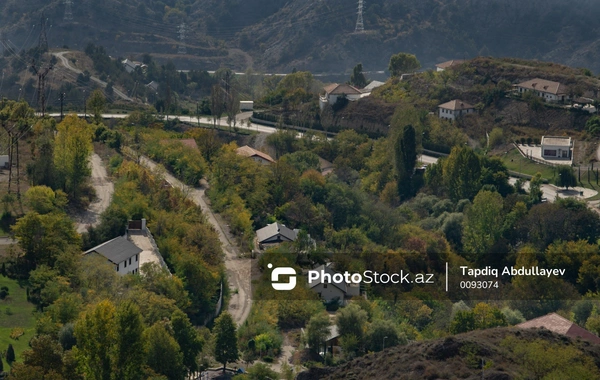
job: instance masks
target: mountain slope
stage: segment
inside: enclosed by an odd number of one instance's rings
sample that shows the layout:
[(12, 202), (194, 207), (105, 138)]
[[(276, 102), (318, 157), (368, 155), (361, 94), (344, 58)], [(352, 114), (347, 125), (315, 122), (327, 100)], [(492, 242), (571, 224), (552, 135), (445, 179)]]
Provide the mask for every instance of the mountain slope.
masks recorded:
[[(425, 67), (447, 59), (470, 58), (479, 55), (504, 56), (546, 60), (600, 71), (600, 27), (596, 21), (600, 15), (596, 0), (575, 0), (568, 2), (560, 0), (464, 0), (369, 0), (364, 11), (365, 33), (354, 34), (357, 2), (344, 0), (224, 0), (103, 1), (88, 0), (73, 2), (73, 21), (63, 20), (66, 5), (60, 0), (32, 0), (28, 1), (6, 0), (0, 4), (0, 24), (5, 37), (19, 47), (35, 46), (39, 32), (39, 22), (43, 10), (51, 26), (48, 36), (51, 47), (66, 46), (83, 49), (88, 42), (104, 45), (112, 55), (133, 56), (146, 52), (180, 61), (182, 65), (208, 69), (227, 66), (242, 70), (252, 66), (256, 69), (287, 72), (293, 68), (324, 72), (345, 72), (361, 61), (366, 70), (384, 70), (391, 54), (402, 50), (416, 54)], [(185, 42), (188, 52), (186, 56), (177, 55), (179, 42), (178, 27), (183, 22), (187, 25)]]

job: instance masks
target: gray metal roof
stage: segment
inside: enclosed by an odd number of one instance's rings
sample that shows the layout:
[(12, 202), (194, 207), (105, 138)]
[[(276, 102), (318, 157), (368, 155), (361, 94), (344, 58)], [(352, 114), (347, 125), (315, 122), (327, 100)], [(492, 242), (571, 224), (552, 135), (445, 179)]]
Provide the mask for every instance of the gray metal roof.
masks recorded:
[(289, 228), (282, 224), (276, 222), (268, 225), (256, 231), (258, 242), (261, 243), (280, 235), (284, 238), (289, 241), (295, 241), (297, 236), (297, 231)]
[(86, 254), (95, 252), (103, 256), (113, 263), (118, 264), (127, 259), (143, 251), (124, 236), (118, 237), (103, 243), (85, 252)]

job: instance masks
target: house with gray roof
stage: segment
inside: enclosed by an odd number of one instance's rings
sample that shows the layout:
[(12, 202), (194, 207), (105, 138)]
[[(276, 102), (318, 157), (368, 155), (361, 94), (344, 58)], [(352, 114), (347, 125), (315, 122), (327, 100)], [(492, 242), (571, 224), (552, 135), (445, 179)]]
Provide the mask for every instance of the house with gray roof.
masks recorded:
[(311, 280), (310, 275), (307, 284), (310, 289), (317, 293), (322, 300), (329, 302), (337, 299), (341, 305), (348, 299), (360, 295), (360, 284), (348, 283), (344, 281), (338, 282), (333, 281), (334, 276), (338, 273), (332, 269), (330, 262), (313, 269), (310, 271), (316, 271), (319, 275), (315, 280)]
[(84, 252), (84, 254), (97, 254), (106, 258), (109, 262), (115, 266), (116, 272), (123, 275), (126, 274), (137, 274), (139, 271), (139, 255), (143, 250), (130, 241), (124, 236), (118, 237), (103, 243)]
[(526, 329), (533, 328), (543, 328), (551, 331), (555, 333), (567, 336), (571, 338), (578, 338), (586, 340), (595, 344), (600, 344), (600, 337), (599, 337), (587, 330), (579, 326), (573, 322), (555, 313), (550, 313), (550, 314), (527, 321), (515, 326), (518, 328)]
[(296, 240), (298, 235), (299, 231), (298, 229), (291, 229), (282, 224), (275, 222), (264, 227), (256, 231), (257, 239), (259, 246), (270, 245), (278, 244), (286, 242), (292, 242)]
[(543, 136), (541, 140), (541, 148), (542, 158), (547, 159), (559, 159), (570, 160), (572, 155), (572, 141), (570, 137), (556, 136)]

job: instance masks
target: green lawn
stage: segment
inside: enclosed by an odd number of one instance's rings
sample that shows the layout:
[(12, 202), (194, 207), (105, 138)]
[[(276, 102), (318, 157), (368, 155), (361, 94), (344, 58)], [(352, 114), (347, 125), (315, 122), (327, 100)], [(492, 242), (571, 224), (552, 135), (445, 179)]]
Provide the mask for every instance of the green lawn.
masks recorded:
[(540, 172), (545, 179), (552, 181), (554, 177), (554, 168), (550, 166), (537, 163), (531, 160), (526, 159), (519, 153), (517, 149), (513, 148), (513, 149), (502, 155), (500, 157), (509, 170), (533, 176), (537, 173)]
[[(27, 301), (26, 290), (25, 285), (21, 286), (18, 281), (0, 275), (0, 287), (5, 286), (9, 288), (9, 296), (4, 300), (0, 300), (0, 352), (5, 352), (9, 344), (12, 344), (16, 354), (17, 360), (19, 360), (22, 352), (29, 348), (28, 343), (35, 333), (35, 318), (33, 314), (35, 310), (35, 306)], [(11, 339), (10, 334), (14, 327), (22, 328), (25, 333), (17, 340)], [(9, 371), (9, 367), (4, 359), (4, 369)]]

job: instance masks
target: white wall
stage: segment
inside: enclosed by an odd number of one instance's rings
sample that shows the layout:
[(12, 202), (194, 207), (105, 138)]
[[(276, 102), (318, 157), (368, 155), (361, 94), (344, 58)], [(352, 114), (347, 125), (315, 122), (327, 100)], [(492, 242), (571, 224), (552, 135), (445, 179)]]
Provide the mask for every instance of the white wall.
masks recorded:
[(321, 283), (312, 288), (313, 291), (321, 295), (321, 299), (326, 301), (330, 301), (336, 298), (339, 298), (340, 302), (344, 302), (344, 293), (338, 288), (332, 284), (325, 284)]
[(118, 264), (118, 269), (116, 269), (118, 273), (122, 275), (139, 272), (139, 254), (136, 254), (130, 258)]

